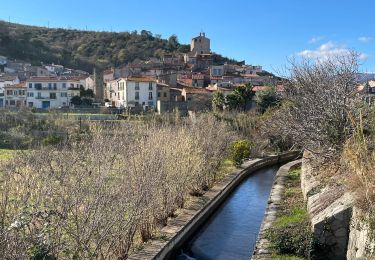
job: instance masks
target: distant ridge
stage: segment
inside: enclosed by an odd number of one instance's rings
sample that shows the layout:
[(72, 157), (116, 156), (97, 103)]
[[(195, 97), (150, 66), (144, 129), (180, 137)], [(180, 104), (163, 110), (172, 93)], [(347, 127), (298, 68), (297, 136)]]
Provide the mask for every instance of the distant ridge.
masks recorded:
[(115, 66), (121, 66), (138, 59), (147, 59), (153, 57), (159, 58), (165, 53), (183, 53), (189, 51), (189, 45), (179, 43), (176, 36), (172, 35), (169, 39), (162, 39), (158, 36), (146, 30), (129, 32), (108, 32), (86, 31), (73, 29), (51, 28), (25, 25), (6, 22), (0, 20), (0, 54), (11, 59), (16, 59), (28, 61), (35, 65), (40, 65), (40, 62), (61, 64), (72, 68), (81, 69), (88, 71), (92, 71), (93, 67), (104, 68)]
[(375, 73), (358, 73), (357, 76), (357, 80), (360, 82), (365, 82), (371, 80), (375, 80)]

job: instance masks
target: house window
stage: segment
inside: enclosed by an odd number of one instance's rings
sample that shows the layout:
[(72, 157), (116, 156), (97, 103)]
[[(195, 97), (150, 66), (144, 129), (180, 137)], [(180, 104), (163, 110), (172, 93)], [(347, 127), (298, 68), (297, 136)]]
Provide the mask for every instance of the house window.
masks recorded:
[(149, 90), (153, 90), (152, 82), (149, 82)]
[(33, 102), (28, 102), (28, 107), (33, 107)]
[(32, 83), (29, 83), (29, 88), (31, 89), (33, 85)]
[(153, 99), (152, 92), (149, 92), (149, 100), (152, 100)]
[(53, 83), (53, 89), (56, 90), (57, 90), (57, 83)]
[(164, 97), (167, 97), (167, 93), (165, 91), (164, 93)]
[(61, 92), (61, 97), (67, 97), (67, 92)]
[(11, 106), (15, 106), (15, 100), (10, 100), (10, 104)]
[(66, 83), (62, 83), (62, 88), (66, 88)]
[(48, 83), (48, 89), (51, 90), (52, 88), (52, 83)]
[(34, 97), (34, 92), (28, 92), (27, 95), (29, 97)]
[(158, 98), (160, 98), (161, 94), (162, 93), (158, 92)]
[(135, 102), (135, 106), (138, 106), (139, 104), (139, 102)]
[(50, 93), (50, 99), (56, 99), (56, 93)]
[(11, 90), (7, 90), (7, 95), (12, 95), (13, 93), (13, 91)]
[(35, 84), (35, 89), (40, 90), (42, 89), (42, 84), (40, 83), (35, 83), (34, 86)]
[(148, 106), (153, 106), (153, 101), (149, 101), (148, 104)]
[(37, 94), (37, 98), (40, 98), (38, 99), (42, 98), (41, 93), (42, 92), (38, 92)]
[(135, 90), (139, 90), (139, 82), (135, 82)]
[(138, 100), (139, 100), (139, 92), (135, 92), (135, 99)]

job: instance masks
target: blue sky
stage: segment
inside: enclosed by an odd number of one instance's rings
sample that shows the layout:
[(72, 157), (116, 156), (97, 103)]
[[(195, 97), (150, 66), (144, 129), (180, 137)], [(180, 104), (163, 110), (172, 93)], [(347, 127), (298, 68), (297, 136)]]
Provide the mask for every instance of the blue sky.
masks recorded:
[(265, 1), (241, 0), (192, 0), (188, 1), (176, 0), (110, 0), (102, 1), (94, 0), (90, 1), (74, 0), (55, 1), (33, 0), (0, 0), (0, 19), (19, 23), (46, 26), (95, 30), (118, 31), (148, 30), (165, 38), (173, 34), (177, 35), (180, 42), (189, 43), (191, 38), (203, 30), (211, 40), (211, 47), (212, 51), (240, 60), (245, 60), (250, 64), (259, 64), (273, 72), (282, 70), (287, 63), (287, 59), (294, 55), (323, 58), (328, 54), (345, 52), (348, 48), (353, 49), (361, 53), (362, 71), (375, 72), (375, 0), (312, 0), (308, 1), (286, 0), (269, 0)]

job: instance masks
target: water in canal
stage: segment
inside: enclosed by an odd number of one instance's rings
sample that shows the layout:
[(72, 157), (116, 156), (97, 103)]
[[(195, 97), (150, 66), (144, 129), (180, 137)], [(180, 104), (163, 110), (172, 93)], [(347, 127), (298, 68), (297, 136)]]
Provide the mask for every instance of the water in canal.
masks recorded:
[(174, 258), (180, 260), (185, 259), (214, 260), (240, 260), (244, 259), (249, 260), (251, 256), (265, 211), (268, 199), (274, 178), (279, 166), (275, 166), (258, 170), (252, 174), (240, 184), (200, 230), (185, 247), (178, 256)]

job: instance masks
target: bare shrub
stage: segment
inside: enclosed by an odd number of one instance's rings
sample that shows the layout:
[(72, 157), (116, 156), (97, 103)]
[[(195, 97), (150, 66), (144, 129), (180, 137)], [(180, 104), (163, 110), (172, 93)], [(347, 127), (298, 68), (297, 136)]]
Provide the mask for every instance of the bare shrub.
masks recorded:
[(302, 60), (301, 62), (291, 62), (290, 75), (289, 79), (285, 83), (284, 103), (281, 108), (275, 111), (273, 115), (266, 120), (261, 129), (264, 134), (274, 139), (291, 140), (294, 144), (315, 154), (317, 158), (331, 158), (341, 152), (345, 142), (353, 132), (353, 127), (352, 120), (357, 107), (362, 104), (360, 100), (356, 95), (356, 77), (358, 70), (358, 55), (354, 52), (347, 55), (331, 57), (323, 61)]
[(44, 147), (30, 151), (20, 152), (12, 159), (2, 164), (0, 168), (0, 255), (10, 258), (46, 257), (90, 259), (94, 258), (111, 259), (115, 258), (126, 259), (134, 243), (148, 240), (159, 226), (166, 224), (167, 217), (172, 215), (178, 207), (182, 206), (188, 193), (201, 193), (203, 189), (211, 185), (215, 179), (220, 162), (226, 155), (227, 147), (234, 135), (224, 122), (220, 122), (211, 116), (200, 116), (193, 122), (186, 122), (180, 125), (157, 126), (126, 122), (111, 124), (91, 123), (89, 133), (58, 147)]

